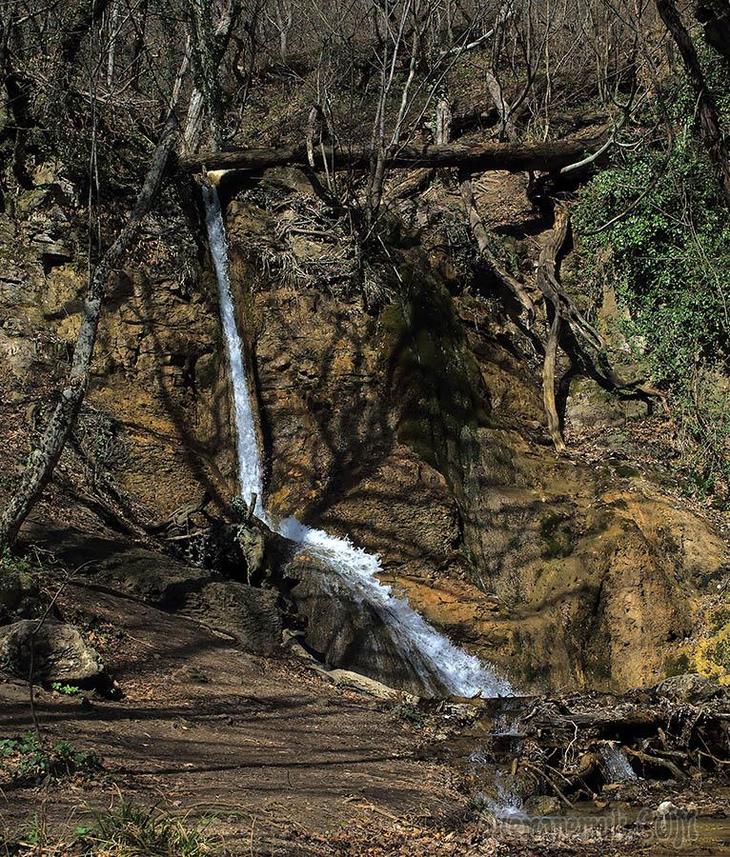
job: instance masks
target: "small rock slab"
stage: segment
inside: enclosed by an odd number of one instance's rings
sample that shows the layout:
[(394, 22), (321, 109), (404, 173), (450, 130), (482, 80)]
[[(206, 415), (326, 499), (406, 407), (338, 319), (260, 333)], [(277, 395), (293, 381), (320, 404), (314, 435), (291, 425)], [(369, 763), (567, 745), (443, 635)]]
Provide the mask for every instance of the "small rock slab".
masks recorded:
[(29, 679), (31, 663), (31, 646), (34, 681), (61, 682), (81, 686), (94, 686), (105, 674), (105, 667), (97, 651), (86, 644), (77, 629), (70, 625), (50, 620), (43, 623), (34, 635), (38, 624), (38, 620), (22, 620), (0, 628), (0, 668), (20, 678)]

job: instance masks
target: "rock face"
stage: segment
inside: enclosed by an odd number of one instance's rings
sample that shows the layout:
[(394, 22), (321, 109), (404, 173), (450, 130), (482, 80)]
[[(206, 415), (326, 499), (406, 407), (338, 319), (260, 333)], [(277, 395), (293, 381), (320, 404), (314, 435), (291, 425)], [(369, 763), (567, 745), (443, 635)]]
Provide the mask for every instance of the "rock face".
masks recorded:
[[(205, 569), (195, 567), (153, 550), (110, 540), (98, 539), (92, 544), (98, 558), (86, 572), (86, 576), (95, 584), (110, 588), (165, 610), (183, 613), (215, 629), (233, 636), (242, 648), (257, 654), (270, 655), (281, 646), (282, 615), (278, 607), (278, 594), (275, 590), (254, 587), (237, 580), (226, 579)], [(238, 572), (245, 574), (245, 566), (241, 561)], [(67, 535), (66, 543), (71, 544), (73, 540)]]
[[(305, 175), (291, 170), (278, 184), (271, 177), (227, 206), (233, 290), (255, 389), (266, 475), (266, 505), (274, 519), (293, 514), (380, 555), (387, 580), (432, 622), (473, 652), (497, 663), (520, 689), (583, 685), (615, 690), (654, 682), (693, 667), (693, 635), (710, 595), (727, 576), (728, 547), (707, 519), (689, 509), (663, 475), (637, 464), (626, 428), (643, 419), (643, 405), (599, 397), (588, 382), (572, 382), (567, 420), (582, 431), (608, 425), (613, 433), (610, 449), (559, 459), (546, 441), (540, 392), (539, 359), (492, 293), (498, 284), (464, 272), (451, 232), (463, 223), (458, 196), (437, 185), (402, 211), (420, 230), (417, 241), (393, 239), (397, 277), (371, 277), (377, 301), (370, 305), (338, 275), (351, 267), (336, 244), (296, 227), (297, 211), (309, 211), (316, 202)], [(89, 397), (52, 488), (37, 511), (36, 524), (78, 527), (90, 544), (113, 529), (126, 541), (207, 491), (215, 509), (236, 495), (236, 468), (226, 366), (218, 325), (215, 283), (206, 256), (184, 224), (151, 224), (137, 257), (111, 285)], [(9, 370), (0, 377), (0, 437), (7, 452), (0, 479), (0, 504), (23, 466), (31, 433), (44, 423), (46, 403), (65, 368), (77, 328), (86, 264), (81, 255), (83, 224), (75, 224), (62, 182), (21, 193), (15, 214), (0, 214), (4, 277), (0, 281), (0, 356)], [(154, 603), (176, 602), (195, 611), (243, 609), (265, 618), (271, 606), (240, 587), (223, 595), (215, 580), (140, 550), (105, 559), (100, 568), (116, 584)], [(400, 667), (386, 643), (361, 644), (361, 615), (346, 621), (336, 604), (348, 598), (311, 567), (296, 588), (313, 644), (327, 659), (391, 683)], [(519, 176), (493, 174), (479, 184), (480, 204), (495, 231), (533, 236), (539, 226)], [(273, 642), (259, 625), (239, 633), (265, 649)], [(254, 565), (260, 549), (255, 538), (246, 548)], [(510, 244), (521, 264), (524, 248), (516, 239)]]
[[(286, 576), (296, 583), (291, 590), (291, 597), (296, 606), (297, 618), (302, 622), (307, 645), (317, 657), (331, 667), (339, 667), (365, 675), (389, 686), (423, 696), (428, 691), (414, 666), (403, 659), (390, 633), (372, 607), (356, 598), (351, 590), (325, 565), (315, 557), (302, 552), (287, 565)], [(434, 685), (430, 690), (437, 696), (443, 689)]]
[(85, 643), (78, 631), (70, 625), (48, 619), (34, 635), (38, 622), (33, 620), (23, 620), (0, 628), (0, 667), (19, 678), (28, 679), (32, 662), (34, 679), (38, 681), (67, 683), (84, 687), (94, 686), (104, 676), (104, 666), (98, 653)]
[(282, 617), (277, 605), (278, 593), (273, 590), (256, 588), (239, 582), (227, 580), (209, 580), (197, 591), (187, 593), (176, 611), (200, 620), (210, 627), (232, 635), (242, 648), (250, 652), (263, 655), (273, 655), (281, 647)]

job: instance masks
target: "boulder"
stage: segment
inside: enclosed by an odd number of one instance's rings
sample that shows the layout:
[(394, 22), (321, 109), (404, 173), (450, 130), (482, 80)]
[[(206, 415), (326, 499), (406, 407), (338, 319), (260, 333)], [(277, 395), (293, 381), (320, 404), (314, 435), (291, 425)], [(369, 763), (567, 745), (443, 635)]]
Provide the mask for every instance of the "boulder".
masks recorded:
[(212, 628), (232, 635), (242, 648), (255, 654), (271, 655), (281, 646), (282, 634), (282, 617), (277, 605), (278, 593), (273, 590), (256, 588), (236, 581), (220, 579), (207, 581), (198, 591), (188, 592), (177, 611), (203, 622)]
[(667, 678), (655, 686), (654, 691), (658, 697), (668, 699), (674, 703), (700, 705), (714, 699), (720, 698), (724, 696), (730, 696), (728, 689), (708, 678), (691, 672)]
[(359, 598), (326, 562), (305, 552), (301, 552), (294, 557), (285, 569), (286, 577), (296, 582), (289, 593), (303, 627), (306, 645), (329, 667), (353, 671), (389, 686), (423, 697), (437, 697), (448, 694), (446, 689), (439, 686), (435, 676), (426, 682), (413, 664), (406, 659), (381, 617), (373, 606)]
[(412, 694), (405, 693), (366, 676), (350, 671), (341, 669), (325, 670), (320, 668), (321, 674), (337, 686), (355, 690), (380, 699), (391, 700), (402, 700), (410, 704), (417, 704), (419, 698)]
[(37, 620), (22, 620), (0, 629), (0, 668), (20, 678), (26, 679), (30, 676), (31, 658), (31, 647), (34, 680), (44, 682), (59, 682), (88, 687), (96, 685), (105, 675), (104, 665), (98, 653), (85, 643), (77, 629), (68, 624), (48, 620), (33, 634), (38, 625)]

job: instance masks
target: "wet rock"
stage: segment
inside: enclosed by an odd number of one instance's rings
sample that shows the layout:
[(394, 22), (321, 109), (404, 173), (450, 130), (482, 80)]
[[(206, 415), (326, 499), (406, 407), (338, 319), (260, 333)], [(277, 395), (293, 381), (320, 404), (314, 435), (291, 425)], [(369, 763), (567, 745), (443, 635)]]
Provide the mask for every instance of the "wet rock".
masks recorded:
[(31, 660), (31, 649), (34, 680), (45, 682), (59, 682), (88, 687), (96, 685), (105, 675), (104, 665), (98, 653), (85, 643), (78, 630), (71, 625), (50, 620), (43, 623), (37, 631), (38, 622), (34, 620), (22, 620), (0, 629), (0, 667), (20, 678), (26, 679), (30, 676)]
[(434, 682), (427, 688), (415, 668), (402, 654), (382, 619), (371, 605), (363, 601), (322, 561), (306, 553), (300, 553), (286, 567), (286, 576), (296, 582), (290, 592), (299, 619), (304, 625), (306, 646), (331, 668), (337, 667), (364, 675), (390, 686), (422, 696), (439, 696), (446, 692)]
[(655, 811), (656, 816), (663, 819), (684, 819), (694, 817), (695, 813), (691, 809), (679, 807), (670, 800), (663, 800), (657, 807)]
[(562, 810), (562, 806), (560, 802), (556, 797), (548, 795), (538, 795), (530, 798), (525, 804), (525, 811), (532, 816), (551, 816), (559, 814)]

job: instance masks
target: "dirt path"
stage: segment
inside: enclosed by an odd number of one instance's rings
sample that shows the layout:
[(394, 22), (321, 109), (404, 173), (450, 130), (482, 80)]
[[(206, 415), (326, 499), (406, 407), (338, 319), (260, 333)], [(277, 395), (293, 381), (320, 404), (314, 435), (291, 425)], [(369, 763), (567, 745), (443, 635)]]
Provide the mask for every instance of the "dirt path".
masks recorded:
[[(456, 788), (461, 776), (446, 764), (416, 758), (425, 735), (397, 715), (394, 705), (336, 688), (296, 658), (266, 659), (242, 653), (229, 641), (194, 622), (122, 597), (72, 586), (60, 602), (65, 618), (85, 628), (86, 635), (101, 653), (124, 691), (122, 700), (81, 699), (39, 689), (36, 712), (44, 735), (53, 742), (63, 738), (82, 750), (94, 749), (105, 761), (102, 774), (34, 788), (0, 791), (0, 854), (3, 828), (14, 837), (38, 815), (51, 831), (67, 831), (87, 821), (93, 809), (128, 801), (198, 818), (215, 815), (211, 830), (223, 836), (229, 854), (251, 857), (324, 857), (328, 855), (386, 857), (529, 857), (537, 854), (616, 857), (680, 854), (684, 857), (717, 857), (730, 851), (719, 847), (728, 830), (688, 829), (693, 837), (677, 848), (630, 827), (608, 831), (585, 831), (569, 836), (496, 825), (468, 815), (465, 796)], [(27, 684), (13, 680), (0, 685), (0, 738), (32, 730)]]
[[(232, 841), (263, 842), (291, 828), (320, 833), (339, 829), (364, 816), (432, 816), (451, 811), (461, 799), (449, 785), (449, 771), (437, 764), (413, 759), (414, 734), (409, 727), (378, 703), (334, 688), (296, 660), (268, 660), (247, 655), (197, 624), (129, 600), (81, 588), (69, 590), (64, 597), (65, 614), (83, 612), (83, 620), (125, 693), (122, 701), (93, 701), (88, 708), (78, 699), (46, 691), (38, 692), (38, 717), (45, 736), (68, 739), (80, 748), (96, 750), (103, 758), (106, 775), (89, 785), (15, 790), (0, 797), (0, 813), (9, 827), (30, 819), (42, 800), (52, 821), (60, 823), (78, 807), (105, 805), (120, 791), (134, 802), (155, 803), (196, 814), (217, 813)], [(27, 687), (21, 683), (0, 684), (0, 734), (7, 735), (32, 729)]]

